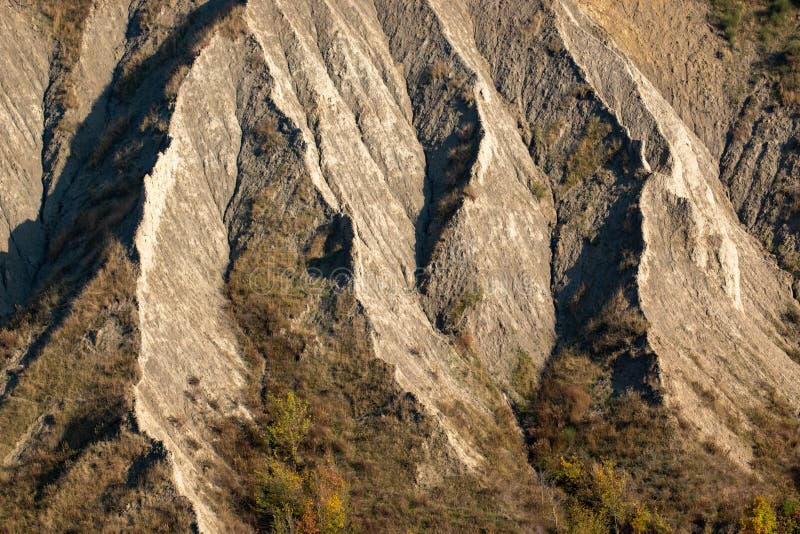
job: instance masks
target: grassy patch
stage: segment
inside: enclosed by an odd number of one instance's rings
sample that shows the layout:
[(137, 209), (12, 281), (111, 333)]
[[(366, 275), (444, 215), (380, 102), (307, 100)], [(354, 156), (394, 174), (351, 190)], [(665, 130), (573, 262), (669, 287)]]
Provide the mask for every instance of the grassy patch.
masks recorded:
[(60, 61), (68, 67), (77, 60), (86, 19), (92, 6), (92, 0), (73, 0), (69, 1), (51, 0), (39, 0), (39, 8), (50, 23), (54, 38), (58, 44)]
[(760, 58), (755, 67), (757, 72), (770, 78), (774, 83), (776, 97), (784, 105), (800, 105), (800, 20), (797, 16), (800, 12), (800, 3), (793, 0), (762, 0), (747, 2), (740, 0), (710, 0), (710, 20), (734, 47), (745, 40), (754, 44), (758, 49)]
[(99, 269), (66, 308), (50, 309), (60, 299), (48, 293), (31, 311), (6, 328), (5, 339), (15, 346), (15, 350), (30, 351), (32, 342), (43, 334), (46, 324), (63, 316), (38, 354), (18, 376), (18, 382), (0, 408), (0, 460), (6, 464), (0, 469), (0, 524), (11, 531), (88, 531), (103, 523), (113, 530), (166, 528), (176, 531), (188, 531), (194, 518), (187, 501), (176, 496), (167, 455), (159, 446), (135, 431), (130, 416), (132, 409), (132, 386), (138, 379), (138, 316), (133, 295), (136, 271), (120, 244), (114, 242), (106, 249)]
[(448, 62), (443, 60), (437, 60), (431, 64), (428, 70), (428, 83), (433, 84), (440, 84), (452, 75), (453, 69), (452, 65)]
[(647, 325), (645, 318), (637, 308), (631, 306), (620, 288), (603, 308), (598, 316), (590, 320), (586, 326), (586, 337), (593, 351), (597, 353), (604, 353), (611, 352), (632, 346), (638, 338), (645, 334)]
[(531, 193), (537, 200), (542, 201), (548, 194), (548, 188), (544, 183), (539, 181), (532, 178), (529, 180), (528, 187)]
[(612, 131), (612, 126), (594, 115), (590, 120), (583, 135), (579, 141), (576, 147), (567, 160), (566, 175), (563, 185), (565, 192), (590, 177), (607, 164), (620, 148), (619, 140), (609, 138)]

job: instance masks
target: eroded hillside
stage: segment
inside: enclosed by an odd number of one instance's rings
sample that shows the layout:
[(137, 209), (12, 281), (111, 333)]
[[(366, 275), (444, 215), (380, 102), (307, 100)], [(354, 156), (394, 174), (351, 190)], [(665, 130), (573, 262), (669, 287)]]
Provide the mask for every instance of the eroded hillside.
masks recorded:
[(753, 47), (732, 55), (702, 2), (655, 3), (554, 0), (247, 0), (97, 0), (73, 3), (0, 4), (3, 105), (0, 120), (8, 141), (0, 153), (0, 209), (4, 214), (0, 403), (0, 530), (156, 530), (315, 532), (380, 531), (728, 532), (769, 507), (782, 533), (796, 527), (800, 384), (800, 306), (790, 262), (797, 231), (784, 199), (797, 180), (790, 144), (796, 112), (790, 102), (774, 103), (768, 85), (748, 82)]

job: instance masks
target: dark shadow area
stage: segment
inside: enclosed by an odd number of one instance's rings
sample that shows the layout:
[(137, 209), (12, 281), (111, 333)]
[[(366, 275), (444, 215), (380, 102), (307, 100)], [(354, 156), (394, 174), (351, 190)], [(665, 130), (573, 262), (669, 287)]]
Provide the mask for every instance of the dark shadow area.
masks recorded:
[(317, 229), (319, 236), (317, 243), (323, 240), (321, 251), (318, 247), (309, 247), (305, 252), (309, 258), (306, 263), (309, 271), (312, 275), (316, 274), (325, 278), (336, 277), (337, 272), (344, 273), (349, 271), (352, 277), (352, 243), (354, 239), (354, 234), (350, 217), (342, 214), (335, 214), (329, 223)]
[[(173, 110), (178, 82), (175, 78), (185, 76), (187, 67), (193, 62), (216, 23), (225, 17), (242, 0), (211, 0), (186, 16), (184, 21), (160, 44), (155, 53), (140, 64), (130, 67), (130, 49), (117, 67), (112, 82), (96, 101), (84, 122), (78, 127), (70, 146), (70, 155), (41, 209), (40, 221), (23, 224), (13, 231), (9, 243), (22, 241), (33, 232), (41, 232), (43, 239), (38, 252), (38, 265), (31, 262), (30, 286), (18, 304), (26, 306), (27, 313), (34, 316), (44, 314), (40, 319), (47, 327), (31, 344), (19, 363), (25, 368), (35, 360), (69, 314), (72, 301), (101, 267), (106, 244), (117, 238), (134, 257), (133, 240), (144, 203), (143, 179), (153, 168), (159, 156), (170, 145), (167, 131)], [(37, 302), (48, 288), (60, 287), (56, 301), (43, 310)], [(14, 389), (17, 380), (10, 380), (0, 395), (0, 406)], [(128, 36), (139, 34), (138, 19), (135, 14), (129, 23)], [(95, 126), (99, 124), (106, 125), (100, 133)], [(9, 318), (5, 324), (12, 324), (15, 318)]]
[(169, 456), (168, 452), (161, 442), (153, 442), (153, 446), (147, 451), (147, 453), (136, 458), (128, 470), (126, 476), (126, 484), (130, 487), (137, 487), (142, 483), (150, 467), (157, 462), (168, 460)]
[[(647, 402), (658, 402), (661, 396), (653, 386), (658, 373), (656, 357), (647, 349), (646, 324), (638, 309), (637, 272), (644, 246), (641, 215), (638, 205), (644, 183), (639, 163), (640, 144), (627, 138), (613, 117), (602, 111), (595, 111), (588, 116), (600, 115), (602, 119), (613, 126), (611, 136), (620, 141), (620, 150), (596, 173), (562, 194), (556, 205), (557, 224), (553, 234), (551, 248), (554, 252), (552, 269), (553, 297), (555, 302), (557, 343), (547, 367), (566, 347), (582, 351), (609, 370), (613, 396), (619, 396), (630, 390), (640, 393)], [(562, 274), (558, 272), (559, 253), (564, 254), (575, 247), (580, 247), (579, 254)], [(577, 233), (581, 226), (592, 228), (588, 236)], [(617, 310), (611, 304), (621, 298)]]
[(44, 232), (42, 226), (36, 221), (29, 219), (18, 225), (11, 233), (7, 241), (6, 252), (0, 252), (0, 280), (3, 292), (3, 301), (0, 305), (0, 324), (4, 324), (16, 310), (17, 306), (25, 303), (29, 295), (41, 258), (44, 239)]
[(126, 411), (121, 402), (117, 406), (111, 407), (106, 412), (89, 414), (83, 417), (76, 418), (69, 422), (59, 442), (54, 449), (61, 458), (45, 472), (36, 479), (36, 500), (41, 499), (49, 486), (57, 481), (68, 469), (76, 454), (95, 443), (106, 440), (118, 433)]
[(455, 128), (448, 135), (441, 144), (433, 147), (425, 146), (426, 165), (424, 189), (424, 203), (416, 222), (416, 263), (418, 269), (423, 269), (430, 263), (434, 248), (440, 240), (447, 225), (463, 203), (465, 189), (471, 177), (471, 171), (476, 159), (481, 137), (479, 116), (476, 109), (467, 105), (459, 96), (452, 101), (454, 112), (459, 118)]
[(640, 394), (642, 398), (652, 403), (660, 401), (661, 395), (653, 389), (652, 378), (658, 373), (658, 362), (655, 353), (634, 354), (626, 352), (615, 359), (612, 365), (611, 385), (615, 394), (619, 395), (628, 391), (633, 391)]

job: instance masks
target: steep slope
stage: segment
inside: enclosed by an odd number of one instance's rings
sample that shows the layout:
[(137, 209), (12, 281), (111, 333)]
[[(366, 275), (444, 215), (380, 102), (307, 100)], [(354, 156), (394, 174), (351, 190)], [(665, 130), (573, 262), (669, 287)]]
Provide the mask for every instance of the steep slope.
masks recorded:
[[(772, 205), (774, 181), (791, 184), (793, 116), (770, 109), (764, 87), (751, 98), (737, 124), (754, 135), (725, 140), (733, 116), (722, 81), (741, 79), (716, 52), (721, 40), (702, 23), (706, 11), (694, 2), (640, 6), (630, 2), (477, 0), (179, 0), (100, 0), (77, 4), (72, 34), (54, 21), (54, 37), (28, 24), (40, 15), (5, 4), (0, 53), (9, 64), (0, 77), (7, 92), (0, 123), (11, 141), (0, 152), (0, 208), (7, 222), (0, 333), (4, 375), (0, 397), (3, 524), (11, 529), (84, 529), (99, 517), (132, 529), (150, 527), (167, 516), (171, 530), (446, 530), (528, 531), (590, 528), (646, 530), (732, 527), (754, 493), (789, 494), (798, 457), (796, 413), (800, 407), (799, 310), (791, 281), (751, 234), (769, 229), (793, 251), (793, 216)], [(76, 497), (94, 471), (100, 481), (77, 507)], [(670, 46), (656, 47), (654, 29), (664, 25)], [(686, 17), (666, 22), (659, 6), (671, 14), (685, 6)]]
[[(228, 475), (210, 446), (208, 414), (217, 411), (227, 415), (238, 410), (239, 393), (244, 383), (243, 364), (238, 354), (234, 334), (223, 313), (222, 285), (229, 260), (227, 230), (222, 219), (236, 186), (237, 160), (241, 135), (236, 115), (236, 80), (240, 78), (242, 60), (232, 42), (215, 36), (201, 53), (180, 88), (170, 126), (171, 143), (145, 181), (145, 203), (136, 242), (141, 272), (137, 287), (142, 339), (140, 358), (142, 377), (136, 388), (136, 416), (143, 431), (162, 442), (174, 456), (176, 485), (192, 502), (202, 531), (222, 531), (223, 527), (212, 510), (217, 479)], [(227, 527), (234, 528), (230, 517)]]
[[(408, 215), (389, 187), (381, 169), (364, 143), (357, 142), (363, 135), (368, 138), (367, 128), (357, 123), (355, 114), (328, 73), (322, 50), (317, 49), (308, 24), (315, 20), (310, 5), (255, 2), (248, 6), (249, 23), (262, 43), (268, 64), (288, 63), (283, 73), (302, 77), (291, 82), (291, 86), (304, 89), (293, 97), (303, 106), (310, 119), (300, 118), (297, 123), (313, 124), (320, 170), (312, 169), (311, 174), (324, 175), (340, 204), (350, 206), (348, 213), (353, 219), (355, 290), (371, 318), (376, 331), (377, 350), (391, 363), (400, 364), (398, 378), (401, 385), (435, 407), (434, 399), (457, 398), (477, 411), (484, 411), (448, 378), (452, 373), (447, 366), (459, 366), (456, 355), (430, 326), (419, 304), (407, 294), (407, 287), (414, 284), (414, 228)], [(368, 91), (357, 86), (341, 92), (351, 97), (353, 104), (366, 109), (394, 110), (394, 123), (407, 125), (383, 133), (381, 140), (387, 137), (387, 145), (401, 154), (392, 154), (393, 166), (404, 160), (413, 171), (402, 177), (412, 181), (416, 167), (417, 184), (403, 183), (404, 196), (413, 198), (411, 191), (416, 190), (416, 201), (422, 200), (422, 169), (421, 154), (405, 118), (393, 100), (388, 89)], [(285, 52), (270, 53), (275, 49), (260, 32), (267, 18), (286, 22), (285, 42), (276, 42)], [(476, 452), (451, 426), (449, 434), (467, 462), (477, 464)], [(407, 339), (415, 339), (424, 358), (420, 360), (411, 354)], [(333, 25), (345, 23), (337, 13), (327, 13)], [(343, 65), (334, 65), (343, 72), (336, 80), (351, 80)], [(432, 358), (433, 354), (450, 354), (446, 359)], [(372, 128), (389, 122), (372, 121)], [(370, 115), (359, 114), (368, 125)], [(340, 31), (339, 37), (344, 40), (349, 32)], [(407, 332), (399, 331), (397, 325), (403, 325)], [(438, 384), (431, 375), (442, 377)], [(374, 97), (383, 99), (377, 102), (368, 101)], [(291, 109), (281, 110), (291, 117)], [(386, 54), (380, 60), (387, 62)]]
[(48, 84), (50, 41), (46, 31), (27, 22), (31, 14), (5, 2), (0, 8), (3, 28), (0, 49), (4, 63), (0, 80), (3, 90), (3, 112), (0, 116), (4, 141), (0, 158), (3, 196), (1, 208), (3, 221), (0, 242), (0, 266), (2, 270), (2, 288), (0, 294), (0, 314), (7, 315), (14, 310), (14, 305), (22, 303), (27, 294), (26, 288), (31, 285), (43, 244), (42, 232), (37, 223), (42, 193), (42, 138), (44, 119), (44, 94)]
[(722, 181), (742, 223), (779, 261), (780, 266), (794, 275), (794, 292), (798, 294), (797, 185), (795, 177), (797, 125), (795, 104), (782, 98), (790, 81), (796, 61), (789, 45), (783, 50), (772, 50), (784, 40), (791, 40), (793, 34), (772, 18), (778, 12), (797, 8), (773, 2), (768, 9), (749, 4), (744, 17), (730, 30), (741, 34), (730, 43), (710, 23), (719, 24), (719, 18), (713, 13), (724, 4), (692, 0), (659, 4), (634, 2), (606, 2), (602, 0), (586, 0), (579, 3), (660, 91), (688, 126), (706, 145), (714, 158), (719, 160)]
[[(288, 117), (296, 117), (300, 105), (312, 120), (298, 118), (297, 124), (311, 124), (319, 153), (320, 170), (310, 167), (311, 176), (324, 175), (338, 202), (354, 222), (355, 289), (374, 328), (377, 354), (397, 367), (399, 384), (415, 394), (430, 409), (441, 410), (444, 403), (460, 402), (478, 417), (489, 415), (478, 399), (488, 393), (466, 394), (484, 387), (474, 383), (468, 388), (456, 386), (465, 364), (425, 314), (415, 290), (418, 280), (414, 222), (429, 215), (421, 215), (425, 182), (424, 156), (409, 122), (409, 102), (395, 103), (400, 90), (395, 64), (387, 49), (369, 64), (363, 42), (356, 41), (350, 26), (380, 31), (375, 13), (365, 5), (349, 12), (333, 5), (285, 5), (254, 2), (247, 7), (251, 26), (262, 43), (279, 88), (285, 75), (297, 77), (290, 86), (300, 89), (293, 94), (277, 94), (276, 100)], [(492, 265), (471, 265), (469, 250), (443, 251), (439, 267), (425, 283), (429, 296), (440, 290), (439, 300), (456, 300), (464, 288), (435, 288), (438, 275), (466, 286), (467, 272), (473, 281), (494, 279), (502, 286), (486, 289), (484, 298), (476, 309), (476, 318), (484, 305), (509, 323), (507, 328), (513, 332), (515, 324), (539, 313), (508, 304), (514, 272), (506, 280), (488, 276)], [(530, 280), (546, 310), (540, 266), (547, 265), (546, 233), (522, 235), (523, 228), (533, 229), (543, 225), (511, 221), (495, 226), (506, 229), (502, 239), (494, 239), (505, 254), (530, 254), (527, 259), (514, 262), (527, 270), (519, 276)], [(520, 157), (527, 169), (501, 177), (513, 179), (508, 199), (520, 198), (534, 214), (539, 210), (525, 186), (534, 169)], [(509, 358), (519, 348), (538, 353), (537, 360), (543, 361), (542, 346), (531, 339), (513, 339), (503, 342), (512, 345), (501, 350), (503, 374), (509, 376)], [(467, 464), (476, 467), (479, 456), (445, 417), (445, 428)], [(274, 20), (286, 20), (288, 28), (282, 41), (268, 40), (262, 32), (269, 12)], [(497, 365), (494, 353), (502, 344), (488, 336), (474, 336), (486, 340), (487, 346), (470, 348), (482, 356), (490, 369)], [(327, 17), (316, 25), (321, 29), (343, 27), (333, 42), (319, 35), (315, 44), (305, 25), (319, 17)], [(481, 166), (491, 170), (492, 137), (484, 137), (478, 158)], [(428, 58), (417, 56), (408, 59), (416, 80), (425, 75)], [(355, 76), (363, 72), (383, 73), (376, 88), (361, 89), (364, 78)], [(333, 51), (355, 49), (352, 68)], [(483, 318), (480, 334), (503, 332)], [(395, 17), (391, 6), (381, 6), (378, 16)], [(547, 316), (532, 331), (549, 331)], [(376, 120), (371, 109), (393, 114)], [(467, 239), (467, 229), (463, 236), (455, 223), (456, 239)], [(288, 52), (284, 61), (279, 51), (272, 52), (278, 45)], [(361, 138), (368, 142), (363, 145), (351, 141)], [(539, 247), (537, 252), (529, 252), (532, 243)], [(474, 179), (475, 188), (480, 190), (480, 179)], [(297, 18), (305, 12), (307, 21)], [(480, 191), (475, 205), (481, 205)], [(327, 98), (327, 106), (318, 103)], [(339, 75), (328, 77), (331, 70)]]
[(662, 96), (673, 108), (687, 126), (706, 146), (713, 157), (719, 158), (725, 147), (727, 135), (748, 86), (747, 58), (753, 54), (751, 50), (738, 48), (734, 57), (724, 39), (709, 24), (709, 2), (691, 0), (672, 2), (658, 0), (653, 2), (589, 0), (582, 0), (577, 3), (604, 31), (659, 91)]
[[(692, 513), (696, 525), (735, 524), (743, 498), (730, 491), (738, 483), (727, 478), (733, 459), (744, 469), (736, 476), (744, 478), (752, 465), (765, 470), (764, 455), (774, 433), (773, 416), (794, 435), (796, 397), (796, 337), (792, 323), (796, 308), (787, 279), (736, 222), (709, 152), (601, 29), (572, 5), (556, 4), (552, 11), (534, 3), (508, 17), (509, 4), (479, 1), (473, 9), (476, 37), (493, 73), (494, 82), (518, 115), (533, 158), (548, 174), (555, 192), (558, 217), (554, 234), (553, 288), (557, 309), (559, 346), (545, 374), (544, 383), (522, 420), (530, 426), (534, 460), (558, 481), (570, 476), (557, 455), (577, 454), (591, 472), (591, 458), (612, 457), (632, 473), (639, 495), (655, 494), (674, 524), (685, 525)], [(663, 217), (678, 186), (667, 186), (661, 174), (685, 183), (676, 194), (690, 200), (694, 207)], [(781, 465), (796, 465), (796, 441), (790, 437), (786, 445), (787, 456), (767, 468), (787, 475)], [(696, 499), (704, 491), (718, 492), (717, 511)], [(791, 492), (791, 479), (776, 483), (768, 491)], [(686, 470), (705, 470), (704, 481), (685, 479)], [(730, 248), (722, 245), (734, 241), (739, 267), (734, 270)], [(737, 309), (736, 273), (742, 297), (744, 313)], [(702, 377), (693, 366), (710, 370), (714, 379)], [(581, 509), (594, 499), (577, 493)], [(670, 228), (684, 228), (687, 223), (699, 229), (671, 233)], [(752, 385), (766, 383), (780, 385), (757, 390)], [(674, 276), (673, 288), (659, 285)], [(721, 489), (697, 490), (708, 483)], [(624, 450), (617, 445), (622, 440), (632, 448)], [(668, 187), (673, 193), (654, 193)], [(676, 261), (684, 254), (690, 261)]]
[[(645, 166), (655, 171), (644, 188), (641, 204), (645, 245), (639, 276), (641, 306), (652, 327), (647, 337), (660, 359), (664, 386), (673, 396), (667, 402), (677, 402), (705, 435), (717, 437), (738, 461), (745, 463), (750, 459), (749, 448), (710, 410), (702, 408), (703, 403), (690, 384), (702, 372), (715, 382), (727, 409), (742, 420), (748, 407), (761, 403), (771, 393), (757, 386), (767, 383), (792, 404), (799, 402), (798, 375), (800, 368), (784, 352), (792, 344), (772, 326), (795, 307), (787, 277), (766, 259), (756, 243), (738, 225), (716, 174), (716, 166), (704, 146), (689, 132), (671, 108), (645, 78), (617, 52), (592, 35), (591, 23), (575, 8), (565, 3), (559, 19), (566, 43), (599, 93), (634, 138), (641, 139)], [(666, 167), (657, 167), (647, 151), (664, 142), (672, 158)], [(683, 325), (703, 325), (710, 314), (714, 323), (704, 326), (702, 338)], [(608, 78), (609, 65), (617, 76)]]
[[(69, 184), (80, 170), (85, 154), (95, 151), (97, 139), (102, 135), (107, 123), (113, 119), (107, 115), (109, 95), (107, 89), (112, 82), (114, 73), (125, 52), (125, 40), (129, 22), (130, 0), (107, 0), (89, 4), (81, 22), (80, 35), (73, 51), (61, 45), (51, 62), (50, 82), (44, 101), (46, 108), (43, 137), (45, 145), (42, 155), (44, 170), (42, 181), (45, 190), (42, 199), (40, 222), (51, 227), (59, 223), (61, 197), (69, 188)], [(78, 23), (71, 20), (53, 23), (67, 27)], [(104, 47), (96, 47), (97, 42), (105, 43)]]
[[(496, 410), (507, 411), (492, 384), (469, 372), (470, 365), (429, 321), (416, 293), (416, 220), (422, 207), (425, 176), (421, 147), (416, 140), (393, 60), (387, 52), (372, 58), (349, 30), (351, 25), (379, 32), (378, 19), (366, 7), (357, 15), (326, 5), (288, 5), (252, 2), (244, 14), (264, 50), (269, 75), (273, 78), (272, 98), (287, 117), (300, 126), (311, 153), (302, 157), (321, 194), (333, 205), (348, 206), (343, 211), (352, 222), (353, 272), (342, 271), (341, 276), (353, 276), (354, 291), (370, 322), (377, 357), (395, 365), (399, 387), (412, 392), (440, 423), (465, 467), (483, 471), (483, 456), (499, 452), (489, 448), (486, 433), (473, 434), (460, 423), (465, 420), (492, 428)], [(167, 240), (166, 235), (193, 235), (202, 224), (204, 244), (210, 227), (221, 228), (223, 213), (233, 228), (242, 227), (241, 199), (234, 199), (234, 212), (223, 212), (234, 186), (230, 178), (221, 182), (229, 184), (203, 200), (209, 211), (204, 215), (196, 200), (180, 217), (182, 200), (199, 189), (179, 184), (193, 176), (202, 192), (206, 180), (215, 188), (234, 166), (205, 163), (194, 171), (184, 169), (196, 154), (205, 155), (207, 147), (238, 146), (233, 134), (187, 141), (199, 128), (189, 128), (191, 117), (207, 116), (231, 125), (233, 94), (218, 107), (201, 107), (200, 87), (214, 87), (218, 103), (219, 80), (240, 78), (242, 74), (218, 77), (220, 65), (233, 63), (229, 57), (211, 68), (202, 60), (213, 50), (215, 40), (194, 64), (180, 92), (171, 128), (172, 143), (145, 184), (147, 199), (137, 241), (142, 263), (139, 297), (143, 329), (143, 380), (138, 389), (138, 414), (145, 430), (165, 442), (175, 456), (179, 487), (185, 488), (197, 507), (201, 528), (218, 531), (221, 527), (197, 476), (199, 458), (208, 463), (202, 444), (212, 440), (189, 422), (204, 410), (193, 405), (201, 399), (184, 399), (180, 389), (193, 382), (217, 391), (235, 391), (235, 355), (221, 358), (219, 342), (226, 337), (223, 325), (213, 320), (214, 305), (209, 305), (208, 323), (194, 336), (185, 336), (191, 328), (181, 317), (191, 318), (197, 325), (196, 290), (211, 286), (201, 302), (213, 301), (214, 269), (220, 272), (226, 252), (218, 246), (191, 263), (217, 258), (217, 266), (176, 280), (186, 286), (155, 291), (153, 284), (172, 284), (179, 265), (202, 250), (194, 244), (183, 250), (171, 245), (198, 238)], [(505, 253), (529, 250), (529, 241), (538, 245), (540, 258), (517, 262), (528, 271), (518, 278), (534, 278), (539, 302), (546, 303), (547, 234), (542, 231), (523, 240), (514, 227), (533, 229), (543, 225), (511, 221), (503, 241)], [(528, 207), (515, 216), (522, 217), (527, 209), (539, 211), (526, 186), (535, 172), (513, 127), (500, 125), (516, 143), (521, 176), (498, 171), (497, 179), (510, 177)], [(508, 382), (518, 351), (524, 348), (543, 361), (540, 344), (528, 339), (522, 347), (515, 344), (505, 350), (504, 374)], [(386, 73), (376, 88), (360, 88), (364, 78), (348, 74), (350, 60), (363, 69)], [(486, 293), (488, 303), (508, 301), (515, 278), (509, 277), (498, 290)], [(278, 40), (262, 32), (267, 20), (286, 22)], [(183, 94), (197, 94), (190, 112), (182, 105)], [(479, 159), (488, 168), (492, 147), (488, 143)], [(546, 320), (535, 328), (547, 339), (552, 328)], [(490, 351), (465, 347), (471, 353), (474, 349), (491, 366)], [(162, 407), (182, 406), (187, 413), (176, 415)], [(506, 310), (527, 321), (528, 314), (503, 305)], [(315, 39), (306, 24), (318, 17)], [(175, 345), (173, 338), (195, 343), (192, 347)], [(347, 61), (331, 53), (338, 47), (346, 53)], [(394, 115), (372, 118), (370, 109)], [(239, 181), (234, 187), (250, 190), (254, 185)], [(332, 33), (330, 43), (320, 33), (325, 27)], [(171, 267), (160, 258), (173, 258), (180, 263)], [(530, 306), (527, 295), (520, 294), (517, 301)], [(163, 300), (163, 295), (181, 295), (181, 300)], [(413, 161), (418, 171), (409, 175), (406, 170)], [(217, 346), (197, 344), (210, 337)], [(170, 402), (163, 400), (166, 391), (173, 391)], [(229, 376), (232, 382), (224, 385), (220, 378)], [(166, 379), (175, 385), (164, 389)], [(351, 142), (362, 137), (365, 144)], [(340, 74), (330, 77), (331, 68)], [(452, 267), (463, 268), (460, 260)]]
[(762, 81), (756, 86), (744, 105), (732, 129), (730, 138), (720, 162), (723, 183), (728, 187), (730, 198), (742, 222), (762, 243), (765, 249), (776, 255), (783, 268), (793, 274), (795, 299), (800, 295), (800, 239), (800, 184), (797, 171), (798, 157), (798, 136), (800, 128), (796, 110), (789, 106), (776, 105), (769, 83)]

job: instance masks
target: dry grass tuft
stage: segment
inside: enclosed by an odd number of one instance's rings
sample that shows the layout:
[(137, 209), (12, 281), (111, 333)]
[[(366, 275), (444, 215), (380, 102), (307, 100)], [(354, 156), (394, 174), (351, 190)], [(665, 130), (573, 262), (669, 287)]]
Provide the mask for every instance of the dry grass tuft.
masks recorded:
[(567, 161), (566, 177), (563, 186), (565, 190), (569, 190), (575, 185), (594, 175), (602, 167), (608, 163), (619, 150), (621, 145), (619, 140), (610, 138), (612, 131), (611, 125), (594, 116), (590, 121), (583, 136)]
[(158, 446), (133, 430), (129, 417), (132, 410), (132, 386), (138, 379), (137, 358), (139, 342), (134, 289), (137, 271), (121, 244), (112, 241), (103, 252), (100, 268), (66, 307), (52, 310), (52, 303), (61, 300), (45, 293), (36, 310), (15, 326), (7, 340), (31, 331), (37, 337), (56, 317), (63, 316), (37, 356), (28, 363), (17, 384), (0, 408), (0, 458), (15, 449), (20, 463), (0, 469), (0, 521), (12, 531), (89, 531), (101, 523), (113, 529), (129, 528), (144, 531), (160, 528), (188, 531), (193, 518), (188, 502), (176, 496), (166, 455)]

